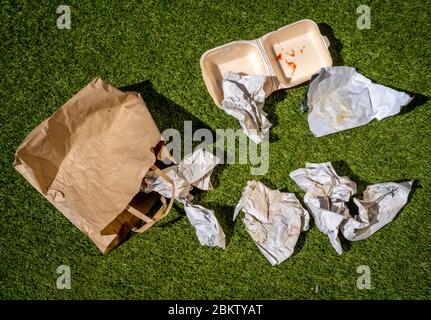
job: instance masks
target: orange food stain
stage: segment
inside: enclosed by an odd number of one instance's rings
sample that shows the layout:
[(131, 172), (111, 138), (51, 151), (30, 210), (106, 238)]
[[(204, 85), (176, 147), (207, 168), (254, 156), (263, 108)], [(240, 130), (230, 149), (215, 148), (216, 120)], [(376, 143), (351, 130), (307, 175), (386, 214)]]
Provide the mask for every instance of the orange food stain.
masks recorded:
[(291, 67), (293, 70), (294, 72), (296, 69), (296, 63), (292, 61), (293, 62), (286, 60), (285, 61), (289, 67)]
[(277, 58), (280, 62), (282, 59), (282, 53), (280, 53), (277, 55)]
[(292, 48), (289, 53), (288, 51), (288, 55), (292, 56), (293, 58), (295, 56), (295, 52)]
[(303, 49), (306, 47), (304, 46), (303, 46), (300, 51), (302, 53), (305, 51)]

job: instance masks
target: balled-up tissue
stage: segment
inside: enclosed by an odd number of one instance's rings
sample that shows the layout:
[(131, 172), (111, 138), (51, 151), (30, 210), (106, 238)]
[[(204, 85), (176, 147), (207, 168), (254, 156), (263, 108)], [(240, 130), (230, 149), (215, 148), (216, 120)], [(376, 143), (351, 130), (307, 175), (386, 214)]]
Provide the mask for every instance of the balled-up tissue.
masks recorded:
[(346, 218), (350, 217), (348, 208), (346, 204), (354, 193), (356, 193), (356, 184), (347, 177), (339, 177), (330, 162), (317, 164), (311, 163), (307, 163), (305, 168), (298, 169), (291, 172), (290, 176), (302, 190), (306, 192), (304, 197), (304, 201), (313, 216), (315, 223), (319, 230), (328, 236), (332, 245), (339, 255), (343, 252), (338, 235), (341, 224)]
[(322, 68), (319, 73), (310, 83), (307, 91), (306, 98), (303, 103), (303, 109), (310, 111), (308, 118), (309, 127), (313, 134), (318, 137), (364, 125), (375, 119), (379, 120), (399, 113), (401, 106), (407, 105), (412, 99), (409, 95), (381, 85), (372, 83), (372, 81), (359, 73), (353, 67), (341, 66), (333, 67)]
[(246, 135), (256, 144), (260, 143), (271, 126), (271, 124), (266, 117), (267, 115), (263, 110), (265, 98), (265, 92), (263, 88), (266, 78), (264, 75), (249, 75), (243, 76), (229, 71), (225, 76), (222, 83), (224, 98), (221, 107), (225, 112), (239, 120), (241, 126), (245, 135)]
[(186, 200), (184, 200), (184, 209), (189, 220), (196, 230), (196, 234), (201, 244), (205, 246), (217, 246), (225, 250), (225, 235), (222, 228), (219, 223), (215, 216), (213, 211), (205, 208), (199, 205), (194, 205), (190, 203)]
[(212, 189), (210, 181), (210, 177), (214, 168), (221, 160), (210, 152), (198, 149), (192, 153), (185, 156), (179, 164), (168, 167), (161, 171), (173, 181), (175, 188), (175, 193), (173, 196), (170, 183), (160, 176), (154, 171), (149, 171), (143, 180), (141, 191), (148, 193), (154, 191), (168, 198), (175, 197), (175, 200), (184, 204), (184, 209), (190, 222), (195, 228), (197, 237), (202, 245), (209, 246), (218, 246), (225, 249), (225, 235), (213, 212), (199, 205), (194, 205), (190, 202), (193, 198), (190, 192), (194, 186), (202, 190), (208, 190)]
[(317, 164), (307, 163), (305, 168), (301, 168), (291, 172), (290, 176), (305, 193), (304, 201), (311, 212), (319, 230), (328, 235), (332, 245), (338, 254), (342, 254), (342, 248), (338, 235), (340, 230), (346, 240), (354, 241), (366, 239), (384, 226), (392, 221), (408, 200), (408, 196), (414, 181), (399, 183), (389, 182), (371, 185), (365, 190), (363, 201), (356, 198), (352, 199), (358, 208), (359, 214), (354, 215), (350, 213), (346, 204), (356, 192), (356, 184), (347, 177), (341, 177), (337, 175), (330, 162)]
[(371, 185), (365, 190), (363, 200), (353, 198), (354, 203), (358, 206), (359, 214), (348, 219), (341, 229), (344, 237), (351, 241), (366, 239), (387, 224), (391, 222), (402, 208), (408, 202), (408, 197), (412, 187), (413, 181), (399, 183), (389, 182)]
[(287, 259), (293, 254), (300, 232), (308, 230), (309, 222), (309, 212), (303, 208), (297, 198), (293, 193), (284, 193), (277, 190), (272, 190), (260, 182), (252, 180), (248, 182), (236, 207), (233, 219), (235, 220), (238, 213), (242, 210), (245, 214), (242, 220), (246, 229), (262, 253), (272, 265), (277, 265)]

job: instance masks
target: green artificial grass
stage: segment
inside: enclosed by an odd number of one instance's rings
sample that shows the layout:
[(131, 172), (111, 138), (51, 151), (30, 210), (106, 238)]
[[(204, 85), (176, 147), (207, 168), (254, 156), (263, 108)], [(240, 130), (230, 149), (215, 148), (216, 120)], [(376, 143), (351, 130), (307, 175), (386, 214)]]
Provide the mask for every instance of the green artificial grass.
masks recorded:
[[(425, 299), (431, 296), (430, 260), (431, 256), (430, 101), (430, 5), (425, 1), (350, 1), (346, 0), (318, 1), (150, 1), (125, 1), (119, 4), (109, 1), (62, 1), (4, 1), (0, 7), (0, 72), (0, 155), (0, 299), (364, 299)], [(415, 94), (415, 100), (398, 115), (357, 128), (316, 139), (308, 129), (307, 116), (299, 108), (306, 85), (274, 93), (267, 101), (265, 108), (272, 123), (269, 172), (264, 176), (251, 176), (250, 165), (231, 164), (218, 167), (213, 176), (215, 190), (198, 194), (195, 202), (214, 210), (224, 227), (228, 240), (226, 251), (201, 246), (181, 207), (176, 206), (166, 219), (142, 235), (134, 235), (108, 255), (102, 256), (93, 243), (35, 191), (12, 167), (15, 150), (28, 133), (89, 82), (97, 76), (120, 88), (132, 88), (141, 92), (160, 129), (175, 128), (182, 130), (184, 120), (192, 120), (195, 128), (240, 128), (239, 123), (215, 106), (207, 91), (201, 75), (199, 59), (206, 50), (238, 39), (253, 39), (303, 18), (314, 19), (331, 42), (331, 52), (335, 65), (350, 65), (376, 82)], [(310, 162), (332, 161), (339, 175), (347, 175), (358, 183), (360, 195), (368, 184), (409, 179), (419, 181), (409, 202), (394, 221), (367, 240), (355, 242), (339, 257), (328, 240), (314, 225), (301, 238), (292, 257), (277, 267), (271, 267), (246, 232), (241, 221), (231, 222), (233, 210), (248, 179), (258, 179), (273, 188), (295, 193), (302, 200), (303, 193), (288, 176), (289, 172)], [(57, 268), (60, 264), (71, 266), (72, 289), (56, 290)], [(71, 8), (71, 30), (58, 30), (56, 7), (67, 3)], [(356, 7), (366, 3), (371, 9), (371, 30), (358, 30)], [(372, 289), (359, 290), (356, 286), (357, 268), (361, 265), (370, 266)]]

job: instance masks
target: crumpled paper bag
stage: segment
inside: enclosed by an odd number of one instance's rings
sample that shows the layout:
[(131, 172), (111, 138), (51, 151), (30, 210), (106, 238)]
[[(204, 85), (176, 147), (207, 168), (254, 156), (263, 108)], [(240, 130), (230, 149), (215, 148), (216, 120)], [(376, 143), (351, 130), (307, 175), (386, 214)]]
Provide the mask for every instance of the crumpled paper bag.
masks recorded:
[(290, 176), (305, 193), (304, 201), (311, 212), (319, 230), (328, 235), (332, 245), (338, 254), (342, 254), (342, 247), (338, 236), (340, 231), (347, 240), (353, 241), (366, 239), (394, 219), (397, 214), (407, 202), (413, 181), (401, 183), (387, 182), (368, 186), (364, 193), (364, 199), (360, 200), (356, 198), (352, 199), (359, 209), (359, 214), (352, 216), (348, 209), (347, 205), (352, 195), (356, 193), (356, 184), (347, 177), (341, 177), (337, 175), (331, 162), (317, 164), (307, 163), (305, 168), (301, 168), (291, 172)]
[(163, 177), (158, 175), (155, 171), (149, 171), (143, 180), (141, 191), (148, 193), (154, 191), (168, 198), (175, 197), (175, 200), (184, 204), (184, 209), (189, 220), (196, 230), (196, 234), (201, 244), (207, 246), (218, 246), (225, 249), (225, 235), (221, 227), (214, 214), (214, 212), (199, 205), (195, 205), (191, 203), (193, 198), (190, 192), (194, 187), (204, 190), (208, 190), (212, 189), (210, 177), (214, 168), (220, 161), (218, 157), (209, 152), (199, 148), (192, 153), (185, 156), (179, 164), (168, 167), (161, 171), (173, 181), (175, 188), (175, 194), (172, 196), (171, 185)]
[(368, 186), (364, 193), (363, 201), (354, 197), (353, 202), (358, 206), (359, 214), (354, 217), (350, 217), (343, 225), (341, 229), (344, 237), (351, 241), (362, 240), (369, 237), (384, 226), (392, 221), (408, 201), (408, 197), (413, 185), (413, 181), (399, 183), (393, 182), (380, 183)]
[(350, 216), (348, 208), (346, 204), (354, 193), (356, 193), (356, 184), (347, 177), (342, 177), (338, 176), (330, 162), (317, 164), (313, 163), (307, 163), (305, 168), (298, 169), (291, 172), (290, 176), (302, 190), (306, 192), (304, 197), (304, 201), (313, 216), (315, 223), (319, 230), (328, 236), (332, 245), (339, 255), (342, 253), (342, 247), (338, 235), (341, 224), (346, 218)]
[[(129, 211), (129, 207), (137, 205), (133, 199), (139, 193), (141, 181), (147, 172), (157, 161), (154, 150), (163, 143), (161, 134), (140, 94), (132, 92), (123, 92), (97, 77), (76, 94), (52, 115), (33, 130), (20, 145), (16, 152), (14, 167), (25, 179), (78, 228), (94, 242), (102, 253), (107, 253), (119, 244), (133, 227), (139, 223), (140, 218)], [(139, 206), (146, 208), (139, 210), (139, 214), (145, 215), (158, 200), (149, 195), (140, 198)]]
[(266, 117), (267, 115), (263, 110), (265, 98), (265, 92), (263, 88), (266, 78), (264, 75), (251, 75), (243, 76), (229, 71), (224, 77), (222, 85), (224, 96), (221, 107), (227, 113), (238, 119), (245, 135), (247, 135), (251, 140), (257, 144), (261, 142), (271, 125)]
[(309, 127), (313, 134), (318, 137), (364, 125), (374, 119), (382, 119), (399, 113), (401, 106), (407, 105), (412, 99), (409, 95), (403, 93), (382, 85), (376, 84), (356, 71), (355, 68), (344, 66), (332, 67), (322, 68), (317, 76), (312, 79), (309, 85), (303, 107), (307, 106), (310, 112), (308, 118)]
[(300, 232), (308, 230), (309, 222), (309, 215), (308, 211), (304, 209), (296, 197), (293, 193), (284, 193), (277, 190), (272, 190), (260, 182), (252, 180), (248, 182), (236, 207), (233, 217), (234, 221), (241, 210), (246, 214), (242, 220), (246, 229), (262, 253), (272, 265), (277, 265), (287, 259), (293, 254)]

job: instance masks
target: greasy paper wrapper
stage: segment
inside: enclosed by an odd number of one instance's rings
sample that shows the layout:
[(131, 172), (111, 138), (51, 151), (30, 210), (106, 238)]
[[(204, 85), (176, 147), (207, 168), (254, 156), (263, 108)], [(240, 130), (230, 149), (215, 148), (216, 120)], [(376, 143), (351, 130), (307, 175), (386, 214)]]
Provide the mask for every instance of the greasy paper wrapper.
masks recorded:
[(163, 143), (161, 135), (143, 100), (139, 94), (130, 92), (124, 93), (100, 79), (96, 78), (74, 96), (49, 118), (43, 122), (29, 134), (17, 149), (14, 166), (27, 180), (35, 188), (50, 202), (95, 243), (101, 252), (105, 253), (115, 247), (139, 221), (141, 220), (127, 209), (132, 207), (132, 212), (145, 213), (161, 198), (156, 194), (134, 196), (139, 192), (142, 180), (147, 172), (156, 162), (156, 153)]
[(408, 201), (408, 197), (413, 185), (413, 181), (409, 181), (400, 183), (390, 182), (376, 184), (368, 186), (364, 193), (363, 200), (355, 198), (353, 200), (357, 206), (359, 211), (358, 215), (349, 218), (342, 226), (341, 230), (345, 238), (351, 241), (363, 240), (369, 237), (394, 219), (398, 213)]
[(187, 200), (183, 200), (184, 208), (188, 219), (192, 225), (195, 229), (197, 236), (201, 245), (206, 246), (212, 247), (217, 246), (225, 250), (225, 236), (224, 232), (215, 215), (213, 211), (199, 205), (190, 204)]
[(303, 110), (309, 109), (308, 121), (310, 129), (315, 136), (319, 137), (341, 131), (364, 125), (375, 119), (380, 120), (399, 113), (401, 107), (408, 104), (412, 99), (408, 94), (374, 83), (351, 67), (343, 66), (323, 68), (311, 81), (308, 87), (306, 98), (301, 106)]
[(309, 224), (309, 215), (308, 211), (304, 209), (296, 197), (293, 193), (284, 193), (277, 190), (272, 190), (260, 182), (252, 180), (248, 182), (243, 191), (242, 196), (236, 207), (233, 219), (235, 220), (240, 211), (244, 211), (244, 217), (242, 220), (246, 229), (262, 253), (272, 265), (277, 265), (287, 259), (293, 254), (295, 246), (301, 232), (308, 230)]
[(413, 181), (399, 183), (393, 182), (387, 182), (368, 186), (364, 193), (363, 201), (357, 198), (352, 199), (358, 208), (359, 213), (353, 216), (349, 211), (347, 205), (352, 195), (356, 193), (356, 184), (347, 177), (338, 176), (331, 163), (307, 163), (305, 168), (301, 168), (291, 172), (290, 176), (305, 193), (304, 201), (310, 211), (319, 230), (328, 236), (333, 247), (339, 255), (343, 252), (339, 236), (340, 231), (347, 240), (353, 241), (366, 239), (393, 220), (408, 200), (408, 196), (412, 186)]
[(224, 96), (221, 107), (228, 114), (234, 117), (239, 121), (245, 135), (249, 137), (254, 143), (259, 144), (265, 136), (271, 126), (271, 124), (266, 117), (267, 115), (263, 110), (265, 98), (265, 92), (263, 88), (265, 83), (266, 77), (262, 75), (242, 75), (232, 72), (228, 72), (223, 80), (222, 84)]
[(328, 236), (332, 245), (339, 255), (342, 253), (342, 247), (338, 236), (340, 227), (342, 223), (349, 215), (349, 211), (347, 204), (350, 198), (356, 191), (356, 183), (352, 181), (347, 177), (338, 176), (331, 162), (317, 164), (311, 163), (307, 163), (305, 168), (297, 169), (290, 173), (290, 177), (294, 180), (301, 189), (306, 192), (304, 198), (304, 202), (309, 209), (319, 230)]

